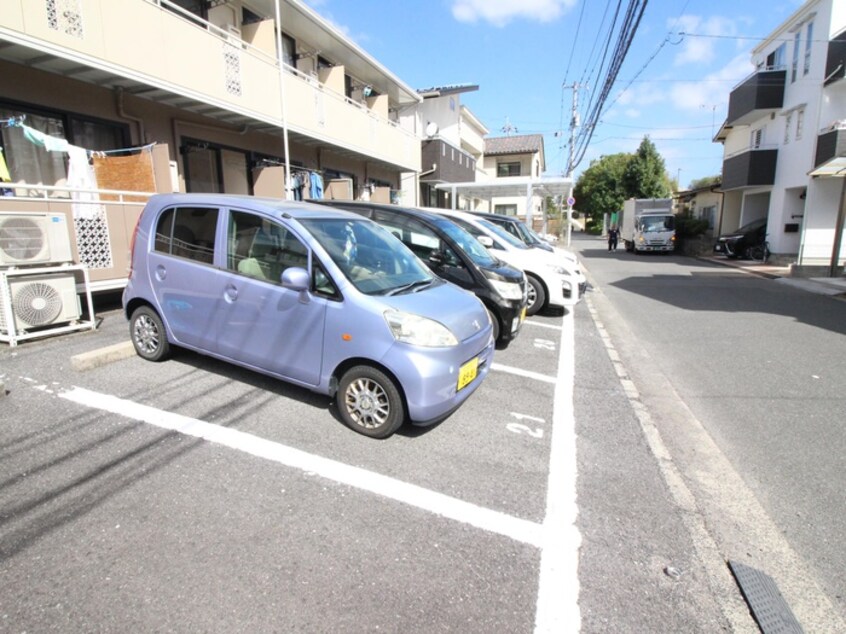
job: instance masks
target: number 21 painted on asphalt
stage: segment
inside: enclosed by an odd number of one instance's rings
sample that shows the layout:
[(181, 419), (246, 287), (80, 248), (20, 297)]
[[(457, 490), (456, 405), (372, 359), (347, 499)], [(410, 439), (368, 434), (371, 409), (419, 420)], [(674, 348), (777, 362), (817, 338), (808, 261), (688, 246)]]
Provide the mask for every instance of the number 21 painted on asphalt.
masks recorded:
[[(512, 432), (520, 435), (525, 434), (533, 438), (539, 439), (543, 437), (544, 430), (538, 427), (532, 428), (522, 423), (515, 423), (513, 422), (506, 425), (506, 429)], [(518, 420), (527, 420), (542, 424), (546, 422), (544, 419), (532, 416), (520, 414), (515, 412), (509, 413)]]

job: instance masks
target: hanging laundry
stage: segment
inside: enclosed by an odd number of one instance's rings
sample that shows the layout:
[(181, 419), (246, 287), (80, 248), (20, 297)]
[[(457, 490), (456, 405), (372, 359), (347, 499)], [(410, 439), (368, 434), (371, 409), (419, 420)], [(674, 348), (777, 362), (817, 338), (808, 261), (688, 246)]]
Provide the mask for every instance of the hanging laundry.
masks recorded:
[(11, 182), (11, 176), (7, 166), (2, 148), (0, 148), (0, 181), (7, 182)]
[[(98, 186), (93, 166), (89, 164), (88, 152), (85, 148), (69, 145), (67, 151), (69, 159), (67, 186), (73, 190), (97, 190)], [(71, 196), (73, 200), (72, 209), (74, 218), (90, 220), (99, 217), (103, 209), (100, 203), (98, 194), (94, 191), (71, 191)]]
[[(149, 192), (155, 192), (156, 188), (151, 146), (144, 148), (141, 152), (126, 156), (108, 156), (97, 152), (93, 157), (94, 169), (99, 186), (106, 190)], [(146, 196), (137, 197), (126, 195), (123, 200), (132, 201), (146, 201)], [(118, 196), (110, 194), (102, 194), (102, 200), (116, 200)]]
[(19, 125), (23, 130), (24, 136), (31, 142), (50, 151), (66, 152), (70, 145), (67, 139), (51, 136), (25, 125)]
[(310, 181), (311, 199), (323, 199), (323, 182), (322, 178), (319, 173), (315, 172), (310, 172)]

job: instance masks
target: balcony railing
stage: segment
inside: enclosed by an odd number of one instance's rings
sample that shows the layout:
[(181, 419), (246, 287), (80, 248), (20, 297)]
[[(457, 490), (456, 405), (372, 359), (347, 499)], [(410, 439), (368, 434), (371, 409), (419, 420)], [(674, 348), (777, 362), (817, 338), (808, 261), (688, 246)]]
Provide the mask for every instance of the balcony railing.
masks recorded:
[(271, 126), (282, 126), (282, 93), (285, 97), (287, 127), (294, 133), (414, 171), (420, 168), (419, 142), (413, 132), (404, 129), (386, 117), (388, 109), (385, 96), (368, 98), (365, 104), (356, 103), (314, 78), (285, 65), (281, 74), (272, 43), (272, 20), (264, 20), (261, 35), (264, 46), (254, 46), (226, 29), (219, 28), (166, 0), (141, 0), (114, 2), (78, 0), (78, 17), (72, 23), (86, 26), (70, 32), (53, 18), (44, 2), (36, 3), (25, 0), (10, 0), (14, 4), (0, 15), (0, 25), (23, 35), (22, 42), (46, 46), (58, 55), (85, 65), (103, 69), (163, 91), (155, 98), (168, 105), (171, 97), (203, 104)]
[(828, 45), (824, 85), (827, 86), (840, 80), (846, 79), (846, 31), (843, 31), (831, 40)]
[(722, 187), (724, 191), (749, 187), (773, 185), (775, 181), (775, 175), (778, 153), (778, 149), (762, 148), (755, 148), (732, 154), (724, 159), (722, 173)]
[(786, 70), (767, 70), (754, 73), (734, 89), (730, 94), (727, 120), (726, 124), (732, 126), (747, 124), (771, 112), (777, 111), (783, 106), (786, 75)]
[(820, 133), (817, 138), (814, 167), (818, 167), (836, 158), (842, 158), (846, 157), (846, 122), (840, 122), (831, 128)]
[(420, 180), (433, 182), (465, 182), (475, 180), (475, 159), (468, 153), (447, 143), (442, 139), (437, 138), (422, 142), (422, 167), (426, 172), (434, 165), (434, 170)]

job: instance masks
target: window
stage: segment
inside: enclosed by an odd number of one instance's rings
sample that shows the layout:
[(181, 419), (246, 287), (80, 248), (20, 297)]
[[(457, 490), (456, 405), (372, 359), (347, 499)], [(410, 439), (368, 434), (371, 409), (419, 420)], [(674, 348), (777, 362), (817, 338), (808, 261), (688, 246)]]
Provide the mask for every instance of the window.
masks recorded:
[(166, 210), (158, 220), (153, 248), (157, 252), (177, 256), (212, 265), (214, 258), (214, 246), (218, 212), (218, 208), (188, 207), (179, 207)]
[(711, 206), (705, 207), (699, 210), (699, 218), (708, 221), (708, 229), (713, 231), (715, 225), (716, 215), (716, 204)]
[(309, 255), (307, 247), (300, 242), (298, 238), (283, 226), (257, 215), (234, 210), (230, 215), (227, 237), (227, 268), (247, 276), (279, 284), (283, 273), (289, 267), (297, 267), (308, 269)]
[[(10, 119), (24, 116), (23, 124), (49, 136), (65, 140), (73, 145), (91, 150), (105, 151), (119, 149), (127, 146), (127, 126), (78, 116), (71, 114), (0, 103), (0, 119)], [(52, 152), (28, 140), (22, 127), (13, 126), (0, 128), (0, 146), (3, 150), (12, 181), (36, 184), (56, 185), (68, 176), (67, 154), (63, 152)]]
[(498, 204), (494, 206), (494, 213), (503, 215), (516, 216), (517, 214), (517, 204)]
[(765, 70), (778, 70), (785, 67), (785, 58), (786, 44), (783, 43), (767, 57), (766, 66)]
[(785, 120), (784, 139), (784, 144), (789, 144), (791, 126), (792, 124), (792, 112), (786, 114)]
[(813, 30), (813, 22), (809, 22), (807, 26), (806, 33), (805, 51), (804, 58), (803, 75), (808, 75), (810, 68), (811, 53)]
[(184, 157), (186, 191), (191, 192), (216, 193), (252, 194), (252, 181), (246, 153), (240, 150), (227, 148), (212, 143), (191, 139), (185, 139), (181, 150)]
[(762, 133), (763, 129), (759, 128), (751, 132), (750, 145), (752, 149), (756, 149), (760, 148), (762, 140)]
[(794, 38), (794, 43), (792, 64), (791, 77), (791, 82), (795, 82), (797, 77), (799, 56), (800, 50), (800, 46), (801, 32), (797, 31)]
[(803, 129), (804, 121), (804, 110), (798, 110), (796, 118), (796, 127), (795, 138), (798, 140), (802, 138)]
[(521, 166), (520, 162), (504, 162), (497, 164), (497, 177), (521, 176)]
[(294, 38), (284, 33), (281, 33), (281, 38), (283, 62), (289, 66), (295, 68), (296, 66), (296, 44)]

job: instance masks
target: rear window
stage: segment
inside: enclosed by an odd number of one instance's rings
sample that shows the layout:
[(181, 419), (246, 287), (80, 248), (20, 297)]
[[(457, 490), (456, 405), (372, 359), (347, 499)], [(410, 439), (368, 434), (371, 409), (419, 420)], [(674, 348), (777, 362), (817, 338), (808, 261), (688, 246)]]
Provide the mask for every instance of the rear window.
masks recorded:
[(214, 260), (214, 246), (217, 221), (219, 209), (211, 207), (177, 207), (168, 209), (160, 216), (156, 228), (154, 247), (155, 251), (208, 264), (212, 264)]

